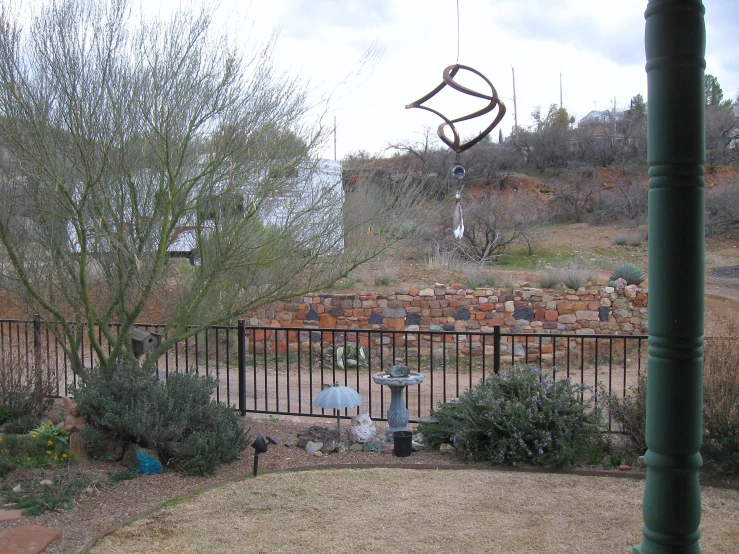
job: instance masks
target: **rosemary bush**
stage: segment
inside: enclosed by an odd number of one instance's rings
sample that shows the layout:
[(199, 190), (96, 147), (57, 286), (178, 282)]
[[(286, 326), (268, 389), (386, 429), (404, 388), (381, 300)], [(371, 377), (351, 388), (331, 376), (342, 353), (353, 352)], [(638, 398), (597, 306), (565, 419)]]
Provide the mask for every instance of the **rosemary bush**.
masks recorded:
[(219, 464), (234, 461), (248, 445), (248, 436), (238, 415), (230, 408), (212, 400), (211, 396), (216, 384), (214, 380), (190, 374), (171, 374), (166, 383), (160, 383), (152, 372), (142, 369), (135, 360), (124, 360), (107, 369), (97, 368), (91, 377), (75, 394), (80, 412), (86, 416), (89, 424), (82, 434), (89, 442), (100, 444), (106, 440), (137, 444), (157, 450), (163, 461), (170, 462), (184, 472), (198, 474), (211, 474)]
[(433, 446), (448, 442), (455, 446), (459, 455), (469, 461), (488, 461), (492, 464), (517, 464), (522, 463), (561, 467), (576, 465), (587, 461), (588, 452), (603, 439), (599, 411), (580, 401), (582, 386), (572, 384), (568, 379), (554, 380), (534, 367), (525, 366), (512, 368), (490, 377), (461, 396), (458, 404), (441, 404), (432, 413), (439, 423), (419, 425), (419, 429)]

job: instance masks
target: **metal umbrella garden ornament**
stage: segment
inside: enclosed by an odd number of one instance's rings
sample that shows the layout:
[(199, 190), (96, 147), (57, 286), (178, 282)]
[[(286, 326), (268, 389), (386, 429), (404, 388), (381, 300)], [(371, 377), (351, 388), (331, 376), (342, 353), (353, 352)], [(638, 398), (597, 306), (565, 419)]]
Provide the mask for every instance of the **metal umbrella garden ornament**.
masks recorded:
[(345, 386), (340, 386), (337, 380), (334, 385), (324, 385), (323, 389), (316, 397), (314, 401), (314, 406), (325, 409), (332, 409), (336, 410), (338, 436), (338, 440), (341, 441), (340, 420), (340, 410), (347, 408), (361, 406), (363, 402), (362, 398), (355, 390)]

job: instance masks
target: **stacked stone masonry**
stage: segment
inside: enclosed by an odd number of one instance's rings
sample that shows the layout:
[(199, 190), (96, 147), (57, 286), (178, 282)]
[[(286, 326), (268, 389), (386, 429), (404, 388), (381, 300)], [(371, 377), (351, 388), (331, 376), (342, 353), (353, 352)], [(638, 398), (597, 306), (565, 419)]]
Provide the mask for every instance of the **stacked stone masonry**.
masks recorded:
[[(464, 289), (459, 283), (444, 288), (404, 289), (388, 294), (364, 293), (341, 295), (313, 294), (275, 302), (246, 315), (247, 326), (274, 328), (253, 337), (257, 341), (265, 338), (279, 342), (278, 350), (287, 349), (289, 343), (322, 342), (310, 329), (363, 330), (371, 329), (408, 332), (441, 331), (492, 333), (495, 325), (500, 325), (503, 332), (521, 333), (584, 334), (647, 334), (648, 292), (633, 285), (613, 287), (593, 287), (564, 292), (534, 288), (508, 290), (494, 289)], [(302, 328), (307, 332), (280, 332), (279, 328)]]

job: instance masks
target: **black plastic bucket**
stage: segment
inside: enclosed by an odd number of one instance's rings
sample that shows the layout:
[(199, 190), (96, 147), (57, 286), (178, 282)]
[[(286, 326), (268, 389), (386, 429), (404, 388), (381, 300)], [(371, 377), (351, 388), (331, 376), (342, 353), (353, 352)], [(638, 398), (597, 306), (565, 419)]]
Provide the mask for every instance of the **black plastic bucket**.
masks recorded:
[(397, 431), (393, 433), (394, 447), (394, 455), (398, 457), (407, 457), (411, 455), (412, 449), (412, 431)]

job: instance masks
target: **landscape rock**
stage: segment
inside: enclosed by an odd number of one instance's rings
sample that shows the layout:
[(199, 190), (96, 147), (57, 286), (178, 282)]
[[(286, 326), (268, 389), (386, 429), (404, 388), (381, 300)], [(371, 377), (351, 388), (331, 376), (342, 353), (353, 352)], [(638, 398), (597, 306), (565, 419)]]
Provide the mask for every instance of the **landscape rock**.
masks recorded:
[(453, 445), (446, 443), (444, 443), (440, 445), (439, 449), (440, 453), (452, 453), (452, 455), (455, 451), (455, 449)]
[(362, 443), (356, 442), (349, 446), (349, 451), (356, 452), (362, 451), (364, 450), (364, 446)]
[(306, 451), (308, 455), (314, 455), (317, 451), (318, 453), (323, 446), (323, 442), (312, 441), (308, 441), (305, 446)]
[(317, 450), (312, 453), (312, 455), (315, 457), (320, 457), (324, 456), (324, 453), (319, 450)]
[(623, 465), (619, 465), (618, 468), (621, 471), (629, 471), (631, 470), (631, 466), (629, 465), (625, 465), (625, 464)]

